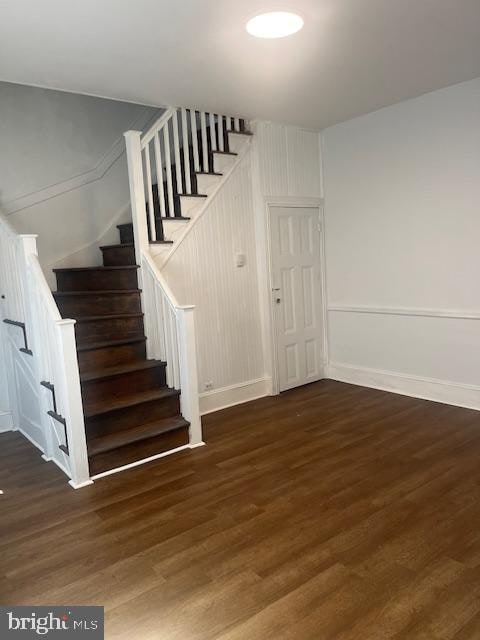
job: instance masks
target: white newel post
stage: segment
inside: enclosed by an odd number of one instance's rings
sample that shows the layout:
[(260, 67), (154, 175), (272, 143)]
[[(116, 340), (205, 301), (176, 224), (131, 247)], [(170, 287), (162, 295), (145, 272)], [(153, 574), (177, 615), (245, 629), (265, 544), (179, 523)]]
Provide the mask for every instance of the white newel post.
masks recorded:
[(180, 378), (181, 396), (181, 409), (183, 417), (190, 422), (190, 439), (189, 443), (192, 448), (204, 445), (202, 437), (202, 429), (199, 406), (195, 329), (194, 322), (194, 306), (186, 306), (177, 309), (177, 327), (179, 343)]
[(147, 356), (150, 358), (154, 357), (154, 347), (151, 333), (148, 329), (150, 325), (150, 315), (148, 311), (150, 302), (148, 298), (147, 284), (143, 271), (144, 262), (143, 257), (149, 255), (149, 241), (144, 180), (141, 141), (141, 132), (131, 130), (124, 133), (126, 148), (133, 229), (136, 262), (139, 266), (138, 273), (138, 283), (141, 290), (141, 305), (145, 320), (145, 331), (147, 339)]
[(62, 377), (61, 383), (66, 401), (63, 409), (65, 413), (66, 429), (68, 440), (70, 469), (71, 473), (71, 486), (77, 489), (92, 483), (90, 479), (85, 429), (83, 409), (81, 396), (79, 372), (74, 329), (75, 320), (58, 320), (56, 326), (61, 348), (61, 355), (63, 366), (61, 367)]
[(141, 141), (141, 132), (137, 131), (127, 131), (124, 135), (126, 143), (126, 150), (128, 169), (132, 216), (134, 231), (135, 252), (136, 256), (137, 264), (141, 265), (142, 254), (148, 251), (149, 247), (149, 242), (147, 222), (145, 193), (142, 158)]

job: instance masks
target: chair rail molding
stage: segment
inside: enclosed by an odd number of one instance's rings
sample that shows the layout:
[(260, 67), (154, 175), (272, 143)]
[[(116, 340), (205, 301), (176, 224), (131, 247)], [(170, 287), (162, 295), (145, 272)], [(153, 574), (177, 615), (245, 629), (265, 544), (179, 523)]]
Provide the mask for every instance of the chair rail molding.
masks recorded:
[(327, 307), (328, 312), (354, 313), (382, 315), (420, 317), (443, 318), (449, 318), (471, 320), (476, 320), (480, 319), (480, 310), (459, 309), (404, 307), (372, 306), (368, 305), (351, 305), (331, 303)]
[[(96, 165), (87, 171), (57, 183), (43, 187), (28, 194), (23, 195), (3, 203), (2, 206), (2, 211), (5, 216), (9, 216), (47, 200), (58, 196), (69, 191), (75, 190), (88, 184), (102, 179), (105, 175), (120, 157), (125, 154), (125, 148), (123, 132), (99, 160)], [(129, 128), (133, 129), (138, 128), (142, 129), (148, 126), (152, 121), (156, 121), (163, 109), (159, 109), (153, 116), (145, 117), (145, 114), (136, 117)]]

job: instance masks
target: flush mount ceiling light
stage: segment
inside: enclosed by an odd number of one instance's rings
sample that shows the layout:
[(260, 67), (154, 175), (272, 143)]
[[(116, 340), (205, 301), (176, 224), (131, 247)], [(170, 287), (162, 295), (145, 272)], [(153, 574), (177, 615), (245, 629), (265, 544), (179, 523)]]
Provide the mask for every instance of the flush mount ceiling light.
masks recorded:
[(304, 23), (302, 17), (296, 14), (288, 12), (271, 12), (258, 15), (249, 20), (246, 26), (247, 32), (254, 37), (270, 39), (286, 37), (297, 32), (303, 27)]

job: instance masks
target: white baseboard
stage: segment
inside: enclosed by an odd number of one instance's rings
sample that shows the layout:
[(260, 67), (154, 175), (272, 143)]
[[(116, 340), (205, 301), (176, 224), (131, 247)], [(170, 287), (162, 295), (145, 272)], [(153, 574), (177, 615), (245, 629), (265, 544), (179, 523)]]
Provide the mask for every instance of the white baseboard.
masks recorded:
[(480, 386), (471, 385), (436, 379), (397, 373), (392, 371), (380, 370), (343, 363), (331, 362), (326, 369), (326, 376), (331, 379), (399, 394), (438, 402), (476, 410), (480, 410)]
[[(21, 427), (19, 427), (18, 430), (29, 442), (42, 452), (43, 456), (45, 453), (44, 449), (37, 440), (28, 433)], [(34, 424), (36, 423), (31, 423)]]
[(0, 412), (0, 433), (11, 431), (13, 430), (13, 420), (11, 412), (1, 411)]
[(271, 378), (264, 378), (247, 381), (234, 385), (217, 389), (200, 394), (200, 413), (203, 415), (266, 396), (271, 394)]

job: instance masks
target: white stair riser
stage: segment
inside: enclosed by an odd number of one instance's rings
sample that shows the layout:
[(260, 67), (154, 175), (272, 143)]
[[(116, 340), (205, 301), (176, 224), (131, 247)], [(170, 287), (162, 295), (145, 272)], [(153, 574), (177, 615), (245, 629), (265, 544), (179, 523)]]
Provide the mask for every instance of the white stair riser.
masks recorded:
[(244, 135), (235, 133), (228, 133), (229, 146), (230, 152), (238, 153), (244, 146), (248, 140), (249, 136)]
[(186, 196), (179, 196), (180, 200), (181, 214), (184, 217), (194, 217), (199, 210), (205, 205), (207, 198), (202, 198)]
[(217, 186), (223, 177), (218, 175), (197, 175), (197, 186), (199, 194), (203, 194), (210, 195)]
[(153, 258), (162, 258), (167, 256), (171, 249), (171, 245), (169, 244), (150, 244), (150, 252)]
[(164, 240), (170, 240), (175, 241), (176, 237), (182, 234), (189, 222), (185, 220), (177, 220), (174, 219), (170, 220), (164, 220), (162, 221), (164, 236)]
[(233, 155), (214, 153), (214, 169), (215, 173), (224, 173), (228, 172), (231, 167), (233, 166), (237, 159), (237, 155)]

